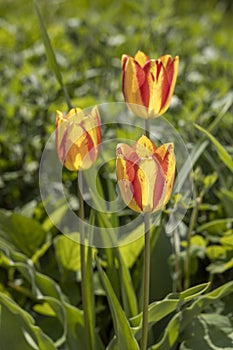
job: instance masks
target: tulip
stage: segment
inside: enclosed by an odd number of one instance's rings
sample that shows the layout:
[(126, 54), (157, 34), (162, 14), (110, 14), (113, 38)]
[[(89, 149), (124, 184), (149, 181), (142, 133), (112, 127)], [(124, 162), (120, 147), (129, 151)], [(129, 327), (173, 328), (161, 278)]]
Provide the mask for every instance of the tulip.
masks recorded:
[(135, 144), (131, 147), (126, 144), (118, 144), (117, 147), (116, 173), (122, 198), (128, 207), (137, 212), (148, 213), (154, 212), (163, 208), (167, 203), (170, 197), (173, 186), (175, 174), (175, 164), (174, 145), (171, 143), (163, 144), (162, 146), (158, 147), (148, 138), (144, 135), (137, 140)]
[(98, 108), (94, 107), (87, 116), (80, 108), (72, 108), (66, 116), (61, 112), (57, 110), (56, 125), (56, 147), (58, 155), (63, 165), (68, 169), (74, 171), (89, 169), (95, 161), (98, 155), (101, 138), (100, 118)]
[(146, 119), (150, 118), (154, 118), (164, 114), (169, 107), (174, 90), (178, 71), (179, 57), (172, 58), (170, 55), (165, 55), (157, 59), (151, 59), (139, 50), (133, 58), (127, 55), (122, 55), (122, 70), (123, 74), (122, 79), (122, 86), (124, 97), (129, 109), (138, 116)]

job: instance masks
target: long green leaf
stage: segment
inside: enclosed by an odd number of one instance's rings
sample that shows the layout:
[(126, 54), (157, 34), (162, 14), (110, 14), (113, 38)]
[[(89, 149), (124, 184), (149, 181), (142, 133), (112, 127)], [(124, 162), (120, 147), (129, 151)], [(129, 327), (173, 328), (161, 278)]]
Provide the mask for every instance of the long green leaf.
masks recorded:
[(229, 169), (233, 172), (233, 160), (231, 156), (213, 135), (206, 130), (200, 126), (196, 124), (193, 125), (197, 128), (197, 129), (201, 131), (210, 139), (212, 143), (216, 146), (218, 154), (220, 158)]
[(119, 265), (119, 271), (121, 283), (121, 292), (123, 300), (123, 304), (125, 312), (127, 316), (127, 317), (131, 317), (135, 316), (138, 312), (137, 298), (136, 297), (131, 277), (129, 270), (126, 265), (124, 260), (118, 247), (114, 250), (117, 256), (117, 260)]
[(233, 221), (233, 218), (226, 218), (224, 219), (217, 219), (203, 224), (197, 227), (196, 230), (197, 233), (202, 233), (205, 231), (212, 234), (224, 235), (224, 234), (229, 226), (232, 225)]
[(54, 51), (52, 47), (51, 42), (46, 29), (41, 13), (37, 4), (37, 1), (34, 1), (34, 4), (36, 12), (38, 19), (40, 29), (42, 38), (45, 48), (47, 57), (50, 65), (57, 79), (61, 86), (62, 88), (63, 84), (62, 76), (59, 69)]
[(51, 42), (49, 37), (39, 8), (36, 0), (34, 0), (34, 3), (35, 9), (38, 19), (40, 29), (42, 38), (45, 48), (48, 61), (56, 77), (56, 78), (60, 85), (63, 90), (66, 100), (67, 105), (69, 109), (73, 107), (72, 106), (66, 87), (63, 82), (62, 76), (58, 65), (54, 51), (52, 47)]
[(97, 266), (101, 281), (104, 287), (107, 297), (112, 316), (115, 333), (117, 340), (117, 349), (120, 350), (126, 349), (135, 350), (140, 350), (137, 342), (133, 335), (132, 331), (131, 331), (129, 323), (113, 290), (110, 282), (107, 276), (103, 270), (98, 259), (97, 260)]

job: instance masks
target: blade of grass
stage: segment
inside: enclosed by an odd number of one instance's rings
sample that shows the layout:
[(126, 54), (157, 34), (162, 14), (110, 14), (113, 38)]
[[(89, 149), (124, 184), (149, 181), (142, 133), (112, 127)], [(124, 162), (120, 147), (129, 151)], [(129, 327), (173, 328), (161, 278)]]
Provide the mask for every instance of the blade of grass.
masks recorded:
[(220, 158), (229, 169), (233, 172), (233, 161), (230, 155), (220, 143), (213, 135), (206, 130), (200, 126), (196, 124), (194, 124), (195, 127), (206, 135), (216, 147), (217, 149), (218, 154)]
[(35, 9), (37, 16), (39, 24), (41, 35), (45, 49), (48, 61), (50, 65), (50, 66), (54, 73), (58, 82), (63, 90), (68, 108), (71, 109), (72, 105), (68, 94), (66, 86), (64, 85), (62, 75), (59, 68), (53, 48), (45, 26), (44, 23), (39, 7), (36, 0), (34, 2)]

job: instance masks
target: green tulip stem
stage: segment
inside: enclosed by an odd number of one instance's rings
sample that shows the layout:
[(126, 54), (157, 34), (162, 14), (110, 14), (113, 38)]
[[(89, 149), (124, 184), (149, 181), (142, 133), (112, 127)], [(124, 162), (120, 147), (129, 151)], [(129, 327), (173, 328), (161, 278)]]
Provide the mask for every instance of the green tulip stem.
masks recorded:
[(142, 327), (141, 349), (141, 350), (145, 350), (147, 349), (148, 327), (148, 312), (149, 300), (150, 278), (150, 214), (145, 212), (144, 217), (145, 238), (144, 251), (144, 260), (143, 291), (143, 306)]
[(81, 171), (79, 172), (78, 181), (78, 191), (79, 207), (80, 229), (80, 246), (81, 268), (81, 283), (82, 301), (84, 317), (84, 325), (85, 333), (86, 347), (85, 349), (89, 350), (93, 350), (93, 346), (92, 341), (93, 339), (91, 329), (91, 323), (89, 319), (88, 308), (87, 290), (86, 269), (85, 236), (85, 229), (84, 225), (85, 215), (84, 206), (84, 202), (82, 194), (83, 190), (83, 175)]

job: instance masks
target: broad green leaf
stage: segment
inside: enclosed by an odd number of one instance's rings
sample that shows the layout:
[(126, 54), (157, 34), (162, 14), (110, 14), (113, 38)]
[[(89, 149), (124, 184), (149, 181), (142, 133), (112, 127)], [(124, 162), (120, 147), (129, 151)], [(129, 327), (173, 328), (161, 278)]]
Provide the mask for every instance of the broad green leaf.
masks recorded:
[[(85, 338), (84, 325), (83, 312), (77, 308), (67, 303), (64, 303), (65, 308), (66, 312), (67, 322), (67, 339), (66, 343), (67, 345), (69, 350), (85, 349)], [(99, 336), (97, 332), (95, 332), (95, 346), (96, 346), (95, 350), (103, 350), (105, 349)]]
[(138, 350), (139, 348), (138, 344), (133, 335), (128, 321), (115, 294), (108, 278), (103, 270), (97, 258), (97, 266), (101, 281), (103, 285), (106, 292), (107, 297), (113, 320), (114, 328), (117, 339), (117, 349), (123, 349)]
[(190, 306), (183, 306), (182, 310), (176, 313), (176, 314), (171, 320), (166, 328), (163, 336), (161, 340), (150, 348), (152, 350), (167, 350), (171, 349), (177, 341), (180, 335), (188, 325), (192, 322), (193, 318), (201, 313), (210, 303), (215, 301), (228, 295), (233, 293), (233, 282), (229, 282), (214, 290), (204, 295), (197, 298), (197, 300), (193, 301)]
[(206, 223), (197, 227), (196, 232), (201, 233), (207, 231), (208, 233), (215, 234), (223, 235), (226, 230), (231, 227), (233, 222), (233, 218), (228, 218), (224, 219), (217, 219)]
[[(57, 237), (54, 241), (55, 248), (56, 252), (56, 256), (59, 263), (62, 267), (64, 269), (66, 269), (72, 271), (77, 271), (81, 268), (80, 251), (80, 245), (78, 242), (80, 238), (80, 237), (79, 233), (71, 233), (68, 235), (61, 235)], [(87, 257), (88, 248), (89, 246), (87, 241), (86, 240), (85, 252)], [(92, 253), (92, 257), (93, 257), (97, 249), (93, 249), (91, 253)]]
[(217, 261), (213, 263), (212, 263), (206, 268), (207, 270), (208, 271), (213, 274), (218, 273), (222, 273), (233, 267), (233, 259), (232, 257), (229, 261), (225, 262)]
[(203, 132), (211, 141), (216, 147), (217, 149), (218, 154), (220, 158), (229, 169), (233, 172), (233, 160), (231, 156), (213, 135), (203, 128), (196, 124), (194, 124), (196, 128)]
[(68, 348), (69, 350), (84, 349), (85, 347), (85, 337), (84, 326), (83, 313), (82, 311), (67, 303), (65, 303), (65, 307), (67, 318), (67, 342)]
[(225, 258), (226, 256), (226, 249), (223, 247), (219, 245), (211, 245), (206, 248), (206, 253), (207, 257), (211, 260), (215, 260), (219, 258)]
[(56, 314), (52, 308), (50, 307), (49, 303), (45, 302), (42, 302), (44, 303), (34, 305), (33, 308), (33, 310), (37, 313), (42, 314), (40, 315), (50, 316), (54, 316), (52, 317), (56, 316)]
[(57, 208), (51, 213), (49, 215), (44, 221), (42, 224), (43, 229), (47, 232), (55, 225), (59, 224), (65, 214), (67, 210), (67, 203), (62, 201), (62, 202), (57, 204), (58, 206), (58, 208)]
[(64, 305), (62, 302), (57, 299), (51, 297), (45, 296), (40, 299), (44, 301), (50, 306), (50, 307), (53, 311), (59, 321), (61, 325), (61, 334), (58, 334), (57, 337), (58, 337), (55, 342), (56, 347), (58, 347), (65, 343), (66, 342), (67, 332), (67, 317)]
[(33, 349), (40, 350), (56, 350), (56, 348), (52, 341), (40, 328), (36, 326), (32, 317), (25, 311), (19, 307), (19, 305), (5, 295), (0, 292), (1, 317), (0, 338), (1, 349), (4, 350), (12, 349), (17, 350), (29, 350)]
[(59, 300), (64, 300), (64, 296), (61, 291), (60, 286), (51, 278), (47, 276), (37, 272), (36, 271), (35, 276), (36, 285), (38, 289), (38, 294), (49, 296), (50, 296)]
[(222, 237), (220, 239), (221, 244), (232, 249), (233, 249), (233, 230), (230, 230), (224, 233), (226, 234)]
[(80, 244), (76, 243), (79, 238), (79, 234), (77, 233), (72, 233), (68, 235), (70, 236), (62, 235), (58, 236), (55, 241), (55, 246), (56, 256), (59, 263), (62, 267), (64, 269), (66, 269), (72, 271), (77, 271), (81, 268), (80, 253)]
[(216, 349), (214, 350), (230, 349), (232, 348), (233, 340), (233, 324), (227, 316), (220, 315), (216, 313), (212, 313), (208, 314), (202, 314), (194, 318), (192, 322), (188, 325), (182, 334), (180, 338), (182, 342), (180, 346), (180, 350), (186, 350), (199, 348), (200, 349)]
[(0, 238), (6, 242), (9, 247), (14, 247), (21, 252), (25, 254), (29, 257), (31, 257), (43, 243), (46, 237), (46, 233), (38, 222), (33, 219), (15, 213), (8, 215), (1, 211), (0, 214)]
[(126, 238), (120, 241), (120, 245), (119, 250), (121, 254), (126, 266), (130, 269), (134, 264), (142, 250), (144, 245), (144, 235), (142, 234), (144, 229), (144, 223), (142, 223), (142, 224), (136, 227), (133, 231), (128, 234)]
[[(157, 322), (176, 310), (180, 304), (191, 300), (195, 298), (205, 291), (209, 287), (209, 283), (205, 283), (188, 289), (180, 293), (173, 293), (169, 294), (166, 298), (160, 301), (155, 302), (149, 305), (149, 313), (148, 317), (149, 327), (153, 326)], [(142, 312), (138, 315), (130, 319), (130, 322), (136, 334), (135, 335), (138, 339), (141, 333), (142, 321)]]
[(191, 245), (195, 245), (199, 246), (203, 248), (205, 248), (207, 243), (206, 241), (202, 236), (198, 235), (193, 235), (191, 238)]

